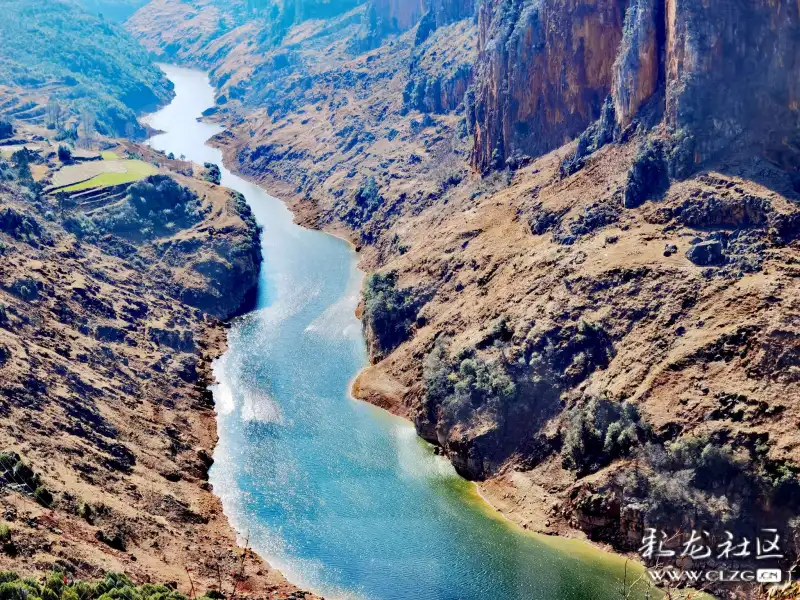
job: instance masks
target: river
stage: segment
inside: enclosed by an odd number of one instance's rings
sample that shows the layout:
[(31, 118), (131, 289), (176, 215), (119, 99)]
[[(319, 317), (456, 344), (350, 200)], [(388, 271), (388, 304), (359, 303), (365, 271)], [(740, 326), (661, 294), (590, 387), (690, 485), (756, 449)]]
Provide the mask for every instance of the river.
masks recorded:
[[(411, 424), (348, 396), (350, 381), (368, 362), (359, 323), (354, 315), (362, 279), (355, 252), (341, 239), (294, 225), (291, 213), (280, 200), (223, 168), (221, 183), (244, 194), (263, 228), (263, 263), (256, 309), (234, 321), (229, 334), (229, 350), (215, 365), (219, 439), (210, 479), (234, 527), (252, 548), (299, 585), (334, 598), (361, 598), (379, 600), (610, 600), (619, 598), (624, 561), (581, 542), (535, 536), (516, 528), (480, 500), (474, 485), (458, 477), (448, 462), (417, 437)], [(177, 92), (174, 102), (148, 119), (152, 127), (166, 132), (151, 139), (151, 146), (195, 161), (221, 163), (221, 153), (204, 143), (222, 129), (196, 120), (215, 100), (205, 73), (163, 65)]]

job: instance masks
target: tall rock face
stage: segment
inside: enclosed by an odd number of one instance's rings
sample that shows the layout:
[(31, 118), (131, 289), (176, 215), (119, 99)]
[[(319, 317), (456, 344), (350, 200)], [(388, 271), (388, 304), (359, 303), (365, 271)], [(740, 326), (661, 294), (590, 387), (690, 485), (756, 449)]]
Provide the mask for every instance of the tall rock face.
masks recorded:
[(374, 11), (381, 28), (384, 33), (404, 32), (410, 29), (416, 25), (422, 17), (426, 10), (425, 3), (421, 0), (372, 0), (372, 8)]
[(610, 92), (615, 61), (622, 36), (626, 5), (625, 0), (483, 0), (479, 10), (479, 47), (474, 104), (470, 118), (475, 137), (472, 161), (476, 168), (483, 171), (504, 163), (507, 158), (517, 155), (539, 155), (561, 145), (581, 132), (598, 117), (604, 100)]
[(605, 96), (611, 93), (618, 125), (628, 127), (651, 97), (655, 108), (663, 112), (668, 130), (690, 143), (690, 155), (695, 163), (711, 158), (735, 143), (758, 145), (777, 162), (796, 169), (800, 163), (800, 4), (783, 0), (708, 0), (702, 3), (689, 0), (483, 0), (479, 9), (479, 51), (473, 104), (469, 116), (475, 137), (472, 165), (480, 171), (498, 167), (515, 155), (540, 155), (576, 136), (597, 118)]
[(628, 126), (644, 103), (652, 97), (664, 81), (664, 56), (665, 20), (663, 0), (632, 0), (626, 15), (623, 37), (617, 58), (614, 65), (612, 92), (617, 123), (623, 127)]
[(476, 15), (476, 0), (372, 0), (370, 9), (374, 11), (375, 16), (382, 25), (382, 29), (387, 33), (408, 31), (414, 27), (428, 11), (432, 15), (436, 28)]
[(433, 16), (436, 27), (441, 27), (450, 23), (475, 16), (477, 9), (477, 0), (431, 0), (429, 10)]
[(746, 2), (734, 2), (730, 0), (710, 0), (700, 3), (689, 0), (661, 0), (666, 2), (666, 116), (668, 126), (674, 130), (686, 130), (694, 136), (696, 161), (707, 159), (726, 147), (733, 139), (741, 137), (763, 143), (765, 150), (789, 166), (797, 167), (798, 134), (800, 123), (800, 4), (783, 0), (750, 0)]

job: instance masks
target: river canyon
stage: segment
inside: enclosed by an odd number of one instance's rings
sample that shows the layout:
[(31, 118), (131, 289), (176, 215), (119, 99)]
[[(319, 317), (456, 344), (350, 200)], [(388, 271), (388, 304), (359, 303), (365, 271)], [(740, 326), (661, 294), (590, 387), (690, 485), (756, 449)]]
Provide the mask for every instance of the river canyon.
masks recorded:
[[(474, 485), (460, 478), (446, 459), (434, 454), (433, 448), (418, 438), (411, 424), (349, 396), (350, 382), (367, 363), (366, 349), (355, 313), (362, 278), (352, 246), (339, 238), (295, 225), (290, 210), (278, 199), (222, 167), (222, 184), (245, 195), (261, 227), (264, 258), (254, 310), (235, 320), (229, 332), (229, 350), (215, 365), (219, 439), (210, 476), (212, 483), (241, 539), (296, 583), (332, 598), (421, 599), (523, 598), (596, 599), (617, 598), (625, 569), (625, 559), (601, 552), (580, 541), (540, 538), (513, 526), (481, 500)], [(213, 104), (213, 91), (204, 72), (162, 65), (177, 90), (174, 102), (148, 119), (151, 126), (163, 132), (149, 141), (154, 148), (186, 157), (196, 163), (221, 162), (220, 152), (204, 143), (222, 128), (197, 120), (204, 109)], [(628, 579), (636, 579), (640, 571), (628, 564)]]

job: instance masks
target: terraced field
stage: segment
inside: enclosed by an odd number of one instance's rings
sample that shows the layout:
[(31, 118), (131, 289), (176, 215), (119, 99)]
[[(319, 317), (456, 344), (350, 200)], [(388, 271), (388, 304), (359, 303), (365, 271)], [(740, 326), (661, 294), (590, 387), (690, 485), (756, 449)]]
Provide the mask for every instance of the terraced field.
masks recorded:
[(137, 181), (155, 173), (157, 169), (152, 165), (139, 160), (104, 160), (67, 166), (55, 173), (52, 179), (53, 183), (53, 189), (70, 193), (95, 188), (114, 186)]

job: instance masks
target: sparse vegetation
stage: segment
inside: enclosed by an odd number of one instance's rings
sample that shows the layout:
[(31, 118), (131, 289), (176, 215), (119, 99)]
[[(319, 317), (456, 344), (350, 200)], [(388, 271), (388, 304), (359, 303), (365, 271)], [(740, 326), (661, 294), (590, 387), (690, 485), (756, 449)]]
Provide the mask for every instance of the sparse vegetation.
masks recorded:
[(355, 225), (366, 223), (379, 208), (383, 204), (384, 200), (379, 190), (375, 176), (368, 176), (362, 183), (353, 196), (353, 201), (345, 216), (345, 220), (349, 223)]
[[(132, 185), (129, 189), (126, 202), (102, 211), (91, 219), (96, 227), (105, 232), (112, 232), (126, 237), (147, 238), (172, 231), (176, 227), (190, 226), (202, 218), (201, 202), (198, 196), (190, 189), (181, 185), (168, 175), (153, 175)], [(81, 231), (85, 230), (83, 224), (77, 223)]]
[(644, 507), (645, 522), (654, 526), (684, 527), (715, 526), (747, 526), (747, 520), (758, 514), (766, 506), (796, 508), (800, 497), (800, 482), (794, 469), (785, 464), (773, 464), (763, 458), (764, 448), (734, 448), (731, 444), (704, 436), (686, 436), (664, 446), (649, 442), (638, 454), (638, 466), (627, 471), (620, 479), (624, 502), (638, 504)]
[(420, 294), (411, 288), (397, 289), (397, 274), (393, 272), (385, 275), (378, 273), (371, 275), (367, 280), (364, 290), (364, 322), (374, 334), (377, 348), (381, 355), (387, 354), (407, 339), (416, 319), (423, 300)]
[(21, 493), (31, 496), (42, 505), (49, 507), (53, 502), (53, 496), (43, 485), (40, 475), (33, 470), (16, 452), (0, 452), (0, 484), (6, 483)]
[(649, 428), (642, 421), (635, 405), (628, 403), (618, 403), (602, 398), (593, 398), (584, 405), (573, 408), (569, 413), (562, 454), (564, 467), (574, 471), (580, 476), (595, 472), (615, 459), (630, 455), (632, 451), (649, 436)]
[(81, 239), (90, 239), (94, 238), (98, 231), (97, 227), (93, 221), (81, 212), (78, 212), (67, 215), (63, 220), (62, 225), (67, 232), (72, 233)]
[(558, 388), (564, 388), (577, 385), (597, 369), (605, 368), (614, 356), (614, 350), (611, 338), (600, 324), (581, 320), (578, 324), (565, 327), (556, 327), (539, 332), (534, 330), (528, 335), (526, 353), (529, 357), (530, 376), (535, 383), (546, 382)]
[[(0, 598), (7, 600), (98, 600), (124, 599), (129, 600), (188, 600), (188, 598), (171, 587), (153, 584), (135, 585), (125, 574), (109, 573), (101, 580), (94, 582), (79, 580), (73, 580), (63, 571), (54, 571), (41, 581), (30, 578), (22, 578), (13, 571), (0, 572)], [(215, 597), (207, 594), (201, 597), (201, 600)]]
[(50, 243), (50, 237), (36, 219), (11, 207), (6, 207), (0, 210), (0, 231), (10, 236), (19, 241), (27, 243), (35, 247), (42, 243)]
[(428, 400), (443, 408), (445, 422), (450, 426), (468, 420), (478, 413), (492, 413), (496, 419), (504, 404), (515, 396), (517, 388), (505, 365), (497, 359), (480, 358), (471, 353), (467, 353), (451, 358), (446, 343), (439, 341), (425, 360), (423, 370)]

